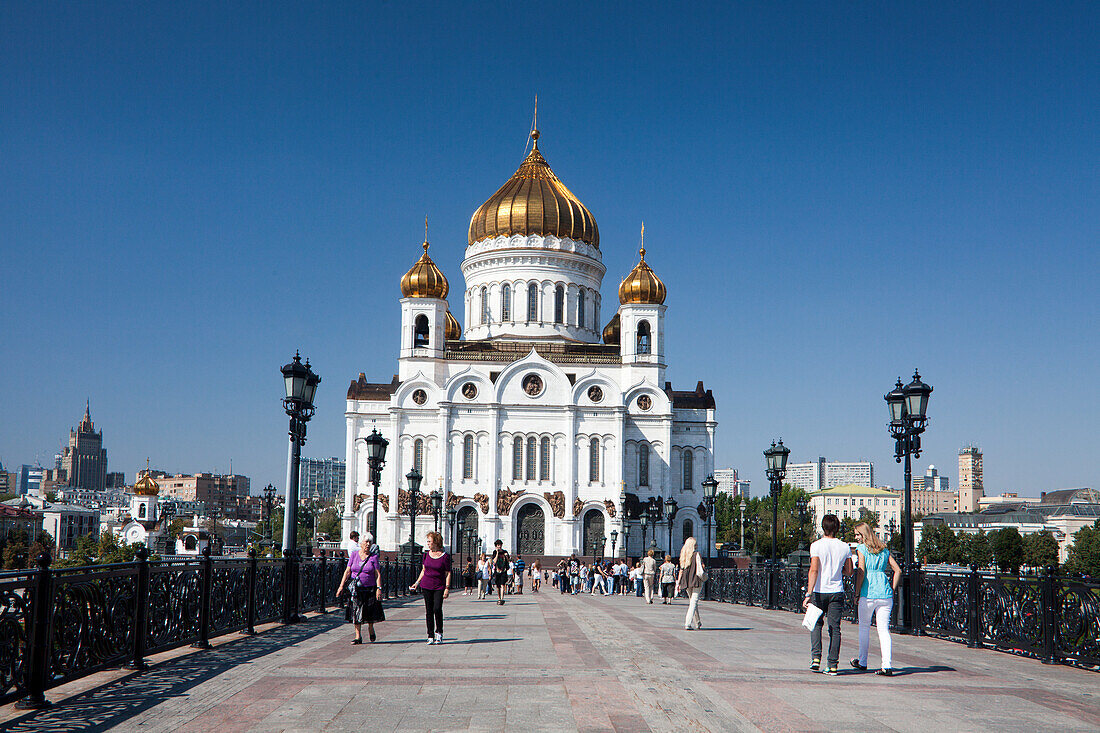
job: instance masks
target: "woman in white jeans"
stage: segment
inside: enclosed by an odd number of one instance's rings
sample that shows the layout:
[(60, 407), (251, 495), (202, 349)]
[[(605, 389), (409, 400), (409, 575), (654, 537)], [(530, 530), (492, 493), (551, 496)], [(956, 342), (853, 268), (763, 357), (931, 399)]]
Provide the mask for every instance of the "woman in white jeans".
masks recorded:
[[(894, 594), (901, 576), (900, 567), (868, 524), (862, 521), (855, 527), (858, 561), (856, 582), (859, 588), (858, 614), (859, 628), (859, 657), (851, 660), (851, 664), (855, 669), (866, 670), (870, 638), (870, 626), (873, 617), (877, 626), (881, 655), (881, 669), (875, 674), (892, 676), (892, 648), (889, 626)], [(893, 573), (892, 579), (887, 578), (887, 569)]]
[(677, 580), (676, 592), (683, 590), (689, 595), (689, 602), (685, 622), (685, 630), (692, 630), (692, 622), (698, 630), (702, 628), (698, 607), (699, 596), (702, 589), (705, 568), (698, 552), (695, 537), (689, 537), (685, 541), (680, 554), (680, 568)]

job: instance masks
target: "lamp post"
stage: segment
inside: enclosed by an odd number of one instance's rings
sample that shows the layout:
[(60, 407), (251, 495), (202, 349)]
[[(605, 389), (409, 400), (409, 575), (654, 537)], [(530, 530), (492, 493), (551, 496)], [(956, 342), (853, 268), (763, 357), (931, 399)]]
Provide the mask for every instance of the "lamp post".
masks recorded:
[(607, 538), (603, 536), (597, 538), (595, 546), (598, 551), (598, 557), (597, 562), (602, 564), (604, 557), (604, 549), (606, 544)]
[(740, 521), (739, 520), (740, 534), (740, 550), (742, 555), (749, 556), (745, 549), (744, 532), (744, 516), (745, 504), (744, 497), (739, 497)]
[(799, 518), (799, 531), (800, 535), (799, 550), (806, 550), (806, 537), (805, 526), (808, 514), (808, 503), (806, 497), (799, 497), (796, 502)]
[(314, 395), (321, 378), (312, 371), (308, 359), (303, 365), (297, 352), (292, 361), (281, 368), (285, 387), (284, 410), (290, 418), (289, 433), (290, 441), (287, 474), (287, 492), (284, 510), (283, 549), (284, 554), (295, 555), (297, 543), (297, 518), (301, 447), (306, 443), (306, 426), (314, 413)]
[(446, 510), (445, 514), (447, 523), (450, 529), (451, 554), (461, 554), (459, 544), (460, 544), (456, 539), (456, 530), (457, 512), (454, 506), (450, 506)]
[(410, 520), (409, 561), (412, 561), (415, 556), (415, 529), (416, 517), (418, 513), (419, 495), (419, 491), (422, 480), (422, 476), (418, 470), (414, 467), (406, 476), (407, 483), (409, 488), (409, 496), (410, 500), (408, 509)]
[(629, 543), (630, 525), (629, 521), (624, 518), (623, 530), (622, 531), (623, 540), (624, 558), (629, 558)]
[(777, 585), (776, 581), (777, 561), (778, 503), (782, 488), (782, 481), (785, 475), (785, 468), (790, 451), (780, 439), (777, 444), (773, 441), (771, 447), (763, 452), (766, 459), (766, 474), (769, 480), (773, 515), (771, 545), (771, 573), (769, 573), (769, 608), (777, 608)]
[(438, 534), (440, 530), (440, 525), (442, 518), (442, 512), (443, 496), (441, 490), (433, 490), (430, 495), (435, 524), (435, 530)]
[(268, 484), (263, 490), (263, 504), (265, 508), (265, 517), (267, 522), (266, 533), (266, 539), (269, 546), (273, 545), (273, 524), (272, 520), (273, 504), (276, 488), (273, 484)]
[(370, 474), (370, 481), (373, 487), (372, 513), (370, 530), (375, 542), (380, 545), (380, 540), (377, 529), (378, 509), (378, 498), (381, 475), (381, 471), (385, 463), (385, 457), (388, 441), (376, 429), (372, 429), (371, 435), (361, 439), (366, 444), (368, 463)]
[(618, 536), (618, 531), (613, 529), (610, 533), (611, 540), (612, 546), (612, 558), (616, 557), (616, 553), (615, 549)]
[(654, 550), (656, 555), (657, 545), (657, 536), (660, 519), (660, 509), (655, 499), (651, 501), (646, 510), (649, 515), (649, 522), (652, 527), (652, 537), (650, 541), (650, 549)]
[(711, 523), (714, 516), (714, 507), (718, 483), (712, 474), (702, 481), (704, 503), (706, 510), (705, 524), (706, 526), (707, 550), (707, 560), (709, 565), (711, 558), (712, 546), (710, 530), (711, 530)]
[(664, 507), (665, 517), (668, 527), (669, 554), (675, 558), (676, 554), (674, 551), (673, 530), (674, 521), (677, 510), (677, 503), (675, 499), (671, 497), (664, 501)]
[(890, 412), (889, 434), (895, 439), (895, 459), (899, 464), (904, 460), (904, 503), (901, 527), (904, 535), (903, 581), (898, 618), (901, 628), (909, 630), (913, 629), (912, 605), (913, 535), (911, 501), (911, 457), (919, 458), (921, 450), (921, 434), (925, 431), (927, 423), (926, 413), (928, 400), (933, 388), (921, 381), (919, 373), (915, 370), (913, 380), (903, 387), (900, 377), (894, 389), (884, 396)]
[(758, 534), (759, 532), (760, 518), (758, 514), (752, 517), (753, 532), (752, 537), (754, 554), (759, 554)]
[(642, 532), (642, 550), (644, 554), (646, 546), (646, 541), (648, 525), (649, 523), (648, 508), (639, 513), (639, 519)]

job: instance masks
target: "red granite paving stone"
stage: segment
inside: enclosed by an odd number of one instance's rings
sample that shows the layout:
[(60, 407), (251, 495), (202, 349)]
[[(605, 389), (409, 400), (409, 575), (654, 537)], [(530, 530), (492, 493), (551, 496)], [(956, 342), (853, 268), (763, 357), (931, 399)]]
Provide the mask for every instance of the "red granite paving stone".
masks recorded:
[(587, 640), (580, 628), (561, 606), (551, 608), (545, 603), (539, 603), (538, 606), (543, 615), (550, 638), (561, 667), (565, 668), (610, 669), (607, 661)]
[(641, 715), (617, 713), (611, 715), (611, 721), (616, 733), (639, 733), (652, 731)]
[(720, 680), (707, 680), (707, 686), (712, 689), (753, 724), (766, 731), (782, 732), (827, 730), (797, 709), (786, 703), (772, 692), (774, 685)]
[(609, 698), (604, 687), (601, 683), (605, 677), (594, 675), (570, 675), (564, 681), (565, 692), (568, 698), (575, 723), (580, 730), (614, 732), (615, 728), (609, 713), (613, 700), (620, 705), (622, 698)]
[(312, 682), (310, 678), (280, 678), (276, 680), (264, 678), (235, 694), (216, 706), (208, 710), (187, 725), (189, 733), (217, 733), (221, 731), (244, 731), (254, 727)]

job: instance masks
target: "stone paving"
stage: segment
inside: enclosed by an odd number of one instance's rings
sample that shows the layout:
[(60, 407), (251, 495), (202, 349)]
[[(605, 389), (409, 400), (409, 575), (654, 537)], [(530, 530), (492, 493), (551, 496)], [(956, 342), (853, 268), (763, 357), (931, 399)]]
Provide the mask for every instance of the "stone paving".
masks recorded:
[[(813, 731), (1100, 730), (1100, 674), (929, 638), (894, 637), (895, 678), (846, 669), (836, 678), (808, 672), (808, 637), (795, 614), (717, 603), (702, 603), (703, 630), (683, 631), (685, 601), (670, 607), (632, 597), (562, 596), (554, 589), (540, 594), (509, 597), (505, 606), (455, 594), (446, 602), (446, 644), (426, 645), (422, 605), (412, 601), (390, 602), (376, 643), (350, 646), (351, 630), (337, 614), (315, 617), (291, 628), (273, 627), (254, 637), (222, 638), (207, 652), (183, 650), (151, 658), (152, 668), (142, 673), (108, 672), (48, 692), (54, 708), (31, 714), (0, 706), (0, 731), (272, 731)], [(845, 624), (842, 666), (856, 653), (856, 628)], [(877, 663), (877, 640), (872, 633), (871, 668)]]

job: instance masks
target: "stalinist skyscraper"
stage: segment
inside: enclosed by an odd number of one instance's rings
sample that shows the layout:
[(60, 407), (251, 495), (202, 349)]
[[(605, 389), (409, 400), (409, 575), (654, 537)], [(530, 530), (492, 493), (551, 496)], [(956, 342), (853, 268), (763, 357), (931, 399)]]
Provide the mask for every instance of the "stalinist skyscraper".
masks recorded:
[(96, 432), (90, 416), (90, 405), (86, 403), (86, 411), (76, 430), (70, 430), (69, 445), (63, 450), (61, 467), (66, 473), (68, 485), (89, 490), (102, 491), (106, 488), (107, 452), (102, 447), (102, 431)]

